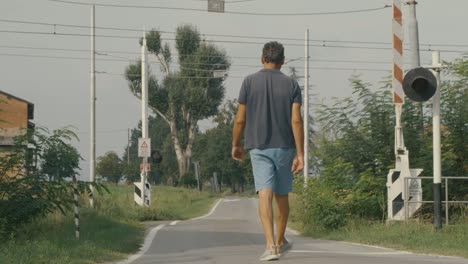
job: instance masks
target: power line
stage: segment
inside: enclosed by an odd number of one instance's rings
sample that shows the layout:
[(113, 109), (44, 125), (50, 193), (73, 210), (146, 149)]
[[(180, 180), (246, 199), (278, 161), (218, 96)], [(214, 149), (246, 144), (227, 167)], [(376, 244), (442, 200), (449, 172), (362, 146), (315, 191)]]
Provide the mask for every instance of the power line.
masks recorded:
[[(15, 54), (4, 54), (0, 53), (0, 56), (14, 57), (33, 58), (61, 59), (84, 60), (89, 60), (89, 58), (78, 57), (58, 56), (35, 55)], [(315, 70), (326, 70), (349, 71), (364, 71), (385, 72), (389, 72), (390, 70), (381, 69), (359, 68), (350, 68), (328, 67), (310, 67), (310, 69)], [(249, 67), (244, 69), (235, 69), (238, 70), (245, 70), (251, 68), (260, 68), (262, 65), (231, 65), (231, 67)], [(118, 74), (114, 73), (102, 72), (97, 71), (96, 73), (100, 74), (115, 75), (120, 75), (124, 76), (124, 74)], [(126, 60), (104, 59), (97, 59), (103, 61), (124, 61)], [(227, 76), (233, 78), (242, 78), (245, 76)], [(218, 65), (216, 64), (205, 64), (208, 65)], [(202, 77), (205, 78), (214, 78), (212, 77)], [(159, 64), (155, 62), (151, 64)], [(195, 69), (198, 70), (200, 69)], [(216, 70), (211, 70), (214, 71)]]
[[(244, 78), (244, 76), (228, 76), (228, 75), (223, 77), (203, 76), (182, 76), (184, 77), (178, 76), (167, 76), (167, 78), (174, 79), (214, 79), (231, 77), (232, 78)], [(125, 73), (114, 73), (108, 72), (102, 71), (104, 72), (95, 72), (98, 74), (113, 75), (117, 76), (121, 76), (126, 77)], [(141, 77), (141, 75), (139, 74), (130, 74), (126, 76)], [(157, 77), (162, 77), (160, 76), (159, 76)]]
[[(24, 24), (37, 25), (50, 26), (57, 27), (57, 26), (61, 27), (82, 28), (87, 29), (91, 28), (91, 26), (83, 25), (70, 24), (54, 23), (40, 22), (36, 21), (32, 21), (14, 20), (0, 19), (0, 22), (11, 23)], [(119, 28), (109, 27), (101, 27), (97, 26), (94, 28), (99, 29), (110, 30), (123, 31), (138, 32), (142, 32), (142, 30), (140, 29)], [(167, 32), (161, 31), (160, 32), (165, 33), (169, 33), (171, 32)]]
[[(247, 12), (225, 11), (222, 13), (240, 15), (263, 16), (306, 16), (327, 15), (350, 14), (354, 13), (358, 13), (371, 12), (385, 9), (391, 7), (391, 5), (385, 5), (383, 6), (374, 8), (339, 11), (318, 12), (302, 13), (265, 13)], [(83, 5), (92, 6), (90, 5), (105, 7), (124, 8), (155, 9), (172, 10), (201, 12), (205, 13), (209, 12), (205, 9), (188, 8), (160, 6), (126, 5), (109, 4), (89, 3), (80, 2), (61, 0), (50, 0), (48, 1), (63, 3), (79, 5)]]
[[(90, 37), (87, 34), (69, 33), (47, 32), (31, 31), (4, 30), (0, 30), (0, 33), (25, 34), (48, 35), (64, 36), (85, 37)], [(325, 45), (327, 44), (320, 45), (308, 44), (312, 47), (327, 48), (346, 48), (353, 49), (376, 50), (384, 50), (391, 51), (391, 47), (378, 47), (356, 46), (332, 45)], [(263, 42), (238, 41), (224, 40), (203, 40), (206, 42), (218, 43), (233, 44), (246, 44), (263, 45)], [(138, 39), (141, 37), (132, 36), (110, 35), (94, 35), (97, 37), (113, 38), (130, 39)], [(437, 49), (442, 52), (455, 53), (468, 53), (468, 50), (447, 50)], [(298, 46), (303, 47), (303, 44), (283, 43), (283, 45), (288, 46)], [(175, 41), (177, 39), (169, 38), (161, 38), (161, 40), (171, 41)], [(433, 49), (419, 49), (422, 51), (433, 51)]]
[[(1, 45), (0, 44), (0, 48), (18, 49), (35, 50), (61, 51), (79, 52), (88, 53), (91, 51), (88, 49), (79, 49), (61, 48), (39, 47), (23, 46)], [(98, 55), (110, 56), (109, 53), (112, 54), (130, 54), (139, 55), (140, 53), (139, 52), (125, 51), (102, 50), (96, 51), (97, 56)], [(224, 55), (205, 55), (187, 54), (183, 56), (196, 57), (204, 57), (208, 58), (213, 57), (224, 57)], [(259, 57), (236, 56), (228, 56), (229, 58), (242, 59), (252, 59), (259, 60)], [(171, 54), (171, 56), (175, 56), (176, 57), (181, 55), (175, 54)], [(134, 59), (130, 59), (126, 58), (126, 59), (130, 60)]]
[[(33, 58), (59, 59), (64, 59), (89, 61), (89, 58), (81, 57), (64, 56), (44, 55), (13, 54), (8, 54), (0, 53), (0, 56), (12, 57)], [(374, 71), (379, 71), (377, 72), (388, 71), (384, 69), (355, 68), (347, 68), (325, 67), (311, 67), (311, 69), (320, 70), (351, 70)], [(325, 62), (348, 63), (373, 63), (392, 64), (387, 62), (371, 61), (335, 60), (312, 60), (315, 61)], [(244, 69), (229, 69), (229, 71), (237, 71), (242, 70), (262, 67), (262, 65), (240, 64), (233, 64), (229, 67), (247, 67)], [(221, 64), (199, 63), (184, 63), (184, 65), (192, 65), (215, 66), (226, 66), (229, 64)], [(116, 62), (114, 61), (123, 62), (132, 62), (132, 60), (122, 59), (106, 59), (100, 58), (96, 61), (109, 61)], [(153, 64), (159, 65), (159, 62), (151, 62), (150, 64), (155, 65)], [(200, 70), (204, 70), (202, 69), (187, 68), (189, 69)], [(179, 64), (180, 69), (182, 68)], [(206, 71), (211, 71), (210, 69)]]
[(81, 60), (88, 60), (89, 62), (89, 58), (77, 57), (58, 56), (40, 55), (34, 55), (16, 54), (6, 54), (0, 53), (0, 56), (12, 57), (16, 57), (33, 58), (39, 58), (58, 59), (62, 59)]
[[(248, 2), (258, 1), (256, 0), (233, 0), (229, 1), (224, 1), (225, 4), (234, 4)], [(207, 2), (207, 0), (192, 0), (194, 1)]]
[[(96, 131), (96, 133), (121, 133), (123, 132), (127, 133), (128, 131), (128, 129), (117, 129), (115, 130), (110, 130)], [(82, 131), (84, 132), (76, 132), (76, 134), (88, 134), (91, 132), (86, 132)]]
[[(311, 67), (308, 69), (315, 70), (323, 70), (328, 71), (332, 70), (339, 71), (361, 71), (380, 72), (384, 72), (388, 73), (391, 72), (391, 69), (385, 70), (387, 69), (381, 69), (359, 68), (349, 68), (329, 67)], [(209, 76), (188, 76), (182, 77), (172, 76), (169, 78), (182, 79), (215, 79), (215, 77)], [(113, 75), (120, 76), (127, 76), (123, 73), (113, 73), (107, 72), (103, 71), (105, 72), (96, 72), (99, 74)], [(224, 77), (221, 78), (244, 78), (247, 76), (232, 76), (228, 75)], [(132, 74), (128, 76), (139, 77), (142, 75), (136, 74)], [(166, 76), (159, 76), (157, 77), (162, 77), (164, 78)]]
[[(211, 34), (201, 33), (201, 35), (206, 36), (224, 37), (233, 38), (258, 39), (268, 39), (296, 41), (300, 41), (301, 43), (305, 40), (298, 38), (278, 37), (242, 35), (222, 34)], [(88, 29), (92, 27), (85, 25), (68, 24), (58, 23), (52, 23), (35, 21), (13, 20), (0, 19), (0, 22), (10, 23), (29, 24), (37, 25), (69, 27), (74, 28), (84, 28)], [(311, 39), (308, 41), (322, 43), (322, 46), (328, 43), (340, 43), (361, 44), (384, 45), (391, 45), (391, 42), (367, 41), (338, 40), (317, 39)], [(441, 43), (443, 44), (435, 43), (422, 43), (423, 46), (428, 46), (429, 51), (433, 47), (468, 47), (468, 44), (453, 44)], [(120, 28), (112, 27), (103, 27), (95, 26), (96, 29), (112, 30), (121, 31), (137, 32), (141, 33), (143, 31), (140, 29)], [(177, 33), (173, 31), (161, 30), (155, 30), (161, 33), (175, 34)], [(113, 36), (107, 36), (110, 37), (115, 37)]]
[[(0, 53), (0, 56), (13, 57), (34, 58), (38, 58), (57, 59), (61, 59), (80, 60), (84, 60), (89, 61), (89, 58), (83, 57), (62, 56), (46, 55), (40, 55), (18, 54), (12, 54)], [(135, 61), (137, 60), (119, 59), (108, 59), (98, 58), (97, 61), (108, 61), (117, 62), (115, 61), (122, 62), (130, 62)], [(218, 65), (222, 66), (228, 64), (210, 64), (190, 63), (184, 63), (187, 65)], [(230, 67), (253, 67), (257, 65), (245, 65), (241, 64), (237, 65), (238, 64), (234, 65), (230, 65)], [(149, 64), (159, 64), (159, 62), (152, 62)]]
[[(40, 47), (22, 46), (0, 45), (0, 48), (20, 49), (33, 50), (63, 51), (90, 53), (90, 49), (80, 49), (60, 48)], [(320, 62), (343, 63), (352, 63), (375, 64), (391, 64), (391, 61), (360, 60), (344, 60), (322, 59), (317, 59), (313, 58), (311, 62)], [(100, 51), (96, 51), (96, 55), (113, 57), (115, 58), (124, 59), (116, 61), (129, 61), (129, 62), (136, 61), (135, 59), (112, 55), (110, 54), (133, 54), (137, 55), (141, 53), (138, 52), (124, 51), (98, 50)], [(246, 59), (259, 60), (259, 57), (237, 56), (228, 56), (229, 58), (238, 59)], [(188, 54), (183, 56), (204, 57), (222, 57), (222, 55), (217, 56)], [(304, 60), (304, 57), (300, 57), (293, 59), (286, 61), (285, 66), (290, 63), (295, 61)], [(170, 56), (176, 57), (180, 55), (175, 54)], [(88, 59), (86, 58), (74, 58), (77, 59)], [(114, 61), (116, 60), (108, 60), (110, 61)]]
[[(251, 2), (258, 1), (256, 0), (235, 0), (227, 1), (225, 0), (224, 2), (225, 4), (236, 3)], [(191, 0), (194, 2), (206, 2), (209, 0)]]

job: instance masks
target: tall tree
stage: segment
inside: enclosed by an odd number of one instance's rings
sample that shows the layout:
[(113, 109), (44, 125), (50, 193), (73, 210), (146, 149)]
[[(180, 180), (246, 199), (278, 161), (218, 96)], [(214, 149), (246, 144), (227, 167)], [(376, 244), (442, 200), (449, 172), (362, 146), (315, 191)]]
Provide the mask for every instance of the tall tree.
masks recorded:
[(204, 176), (209, 178), (216, 171), (224, 183), (230, 186), (232, 192), (243, 191), (246, 183), (252, 180), (252, 174), (250, 168), (250, 162), (246, 161), (241, 163), (235, 161), (231, 158), (232, 136), (232, 129), (238, 103), (234, 100), (228, 100), (221, 108), (217, 115), (215, 116), (214, 121), (217, 125), (216, 127), (208, 130), (205, 133), (198, 136), (195, 145), (194, 157), (200, 161), (201, 173)]
[[(188, 172), (192, 155), (194, 142), (198, 127), (198, 121), (215, 115), (224, 95), (225, 88), (223, 84), (224, 78), (214, 78), (214, 72), (219, 70), (225, 71), (229, 68), (230, 63), (225, 52), (214, 45), (202, 40), (200, 33), (196, 28), (190, 25), (180, 25), (176, 31), (175, 49), (178, 55), (179, 70), (171, 70), (172, 53), (168, 43), (163, 44), (160, 32), (153, 30), (146, 35), (149, 52), (155, 56), (159, 63), (164, 76), (159, 83), (154, 75), (149, 75), (149, 104), (151, 109), (169, 125), (172, 144), (176, 155), (179, 172), (179, 180)], [(129, 65), (126, 70), (126, 77), (129, 83), (130, 91), (137, 97), (141, 97), (141, 64), (139, 63)]]
[(115, 183), (118, 183), (121, 179), (123, 175), (123, 170), (122, 161), (116, 152), (112, 151), (109, 151), (102, 156), (98, 157), (98, 162), (96, 168), (97, 173), (108, 181)]
[[(64, 140), (78, 139), (72, 131), (65, 128), (66, 129), (54, 130), (53, 133), (46, 140), (41, 138), (44, 143), (42, 153), (38, 153), (41, 157), (41, 172), (48, 177), (49, 181), (55, 181), (61, 178), (69, 178), (78, 173), (79, 167), (79, 163), (82, 158), (76, 148)], [(43, 134), (37, 134), (39, 138)], [(45, 133), (49, 132), (44, 129)]]

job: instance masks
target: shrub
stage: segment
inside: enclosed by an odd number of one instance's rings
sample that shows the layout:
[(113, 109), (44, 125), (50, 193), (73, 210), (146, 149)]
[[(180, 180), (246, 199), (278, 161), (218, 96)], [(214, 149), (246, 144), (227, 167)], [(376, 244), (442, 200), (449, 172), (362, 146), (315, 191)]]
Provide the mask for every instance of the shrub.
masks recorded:
[[(385, 179), (380, 179), (373, 177), (371, 173), (367, 172), (360, 175), (357, 183), (351, 184), (350, 178), (344, 173), (335, 170), (335, 174), (326, 173), (323, 176), (312, 178), (308, 181), (308, 184), (305, 188), (301, 182), (296, 182), (295, 189), (302, 203), (302, 208), (299, 208), (297, 215), (299, 221), (303, 223), (304, 230), (307, 232), (322, 230), (328, 231), (338, 229), (346, 225), (350, 219), (360, 218), (361, 219), (378, 219), (384, 217), (385, 207)], [(342, 164), (336, 167), (347, 168)]]
[[(78, 168), (74, 159), (66, 163), (63, 161), (54, 165), (57, 168), (62, 167), (67, 167), (69, 175), (64, 175), (64, 171), (52, 179), (46, 172), (39, 171), (36, 165), (32, 166), (30, 150), (25, 147), (29, 145), (34, 146), (34, 153), (43, 165), (45, 157), (44, 153), (53, 151), (53, 146), (70, 147), (66, 141), (77, 137), (74, 133), (68, 129), (55, 130), (51, 135), (46, 129), (37, 128), (34, 130), (30, 130), (24, 135), (15, 138), (15, 146), (8, 152), (3, 154), (0, 159), (0, 233), (11, 233), (19, 226), (29, 222), (37, 217), (43, 217), (50, 213), (58, 210), (64, 213), (73, 206), (73, 190), (71, 182), (64, 180), (64, 178), (72, 177)], [(90, 183), (80, 182), (78, 187), (81, 193), (87, 193)], [(94, 184), (97, 190), (101, 191), (103, 186), (99, 184)]]

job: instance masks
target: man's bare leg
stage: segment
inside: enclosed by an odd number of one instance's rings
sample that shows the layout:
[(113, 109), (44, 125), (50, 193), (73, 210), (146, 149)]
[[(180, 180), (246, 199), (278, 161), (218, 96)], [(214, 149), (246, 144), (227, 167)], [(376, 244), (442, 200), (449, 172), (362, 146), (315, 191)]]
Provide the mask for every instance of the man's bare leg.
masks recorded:
[(289, 215), (289, 204), (288, 195), (281, 195), (275, 194), (276, 206), (276, 216), (275, 214), (276, 222), (276, 245), (281, 246), (284, 244), (284, 237)]
[(263, 189), (258, 192), (259, 200), (259, 214), (263, 229), (266, 241), (267, 247), (269, 249), (275, 245), (274, 239), (273, 216), (272, 203), (273, 195), (273, 191), (270, 189)]

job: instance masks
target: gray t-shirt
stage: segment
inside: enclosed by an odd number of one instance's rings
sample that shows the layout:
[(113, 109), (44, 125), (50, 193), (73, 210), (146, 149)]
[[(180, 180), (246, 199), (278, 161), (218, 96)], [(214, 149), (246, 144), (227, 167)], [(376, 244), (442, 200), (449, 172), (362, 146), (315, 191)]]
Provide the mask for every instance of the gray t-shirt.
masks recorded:
[(239, 96), (238, 103), (246, 105), (245, 149), (284, 148), (295, 148), (295, 143), (291, 123), (292, 103), (302, 103), (301, 90), (298, 83), (278, 70), (263, 69), (249, 76), (244, 79)]

